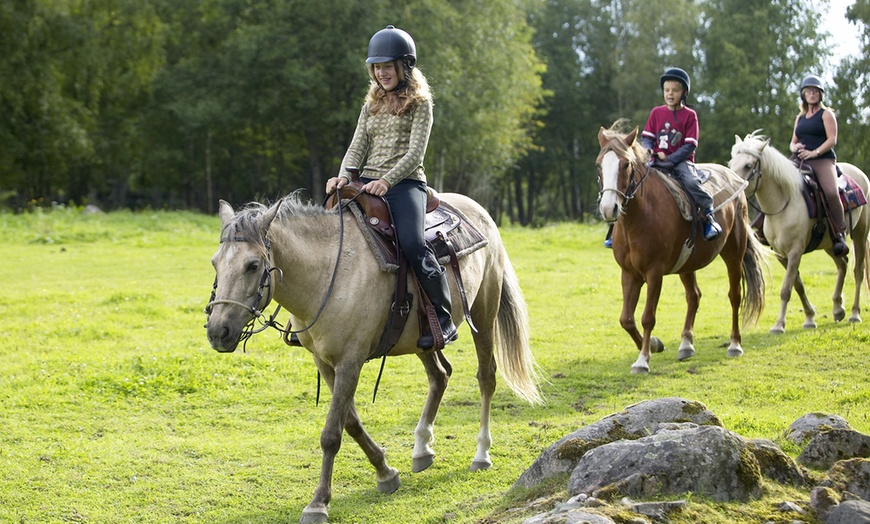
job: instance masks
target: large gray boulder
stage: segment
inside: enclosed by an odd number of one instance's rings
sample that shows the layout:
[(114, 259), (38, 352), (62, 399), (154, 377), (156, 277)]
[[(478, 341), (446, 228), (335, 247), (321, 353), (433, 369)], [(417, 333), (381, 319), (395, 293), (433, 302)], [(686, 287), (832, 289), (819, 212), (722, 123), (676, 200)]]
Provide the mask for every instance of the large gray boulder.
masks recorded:
[(590, 425), (583, 427), (564, 437), (545, 450), (539, 457), (519, 478), (513, 486), (518, 487), (531, 488), (547, 480), (570, 474), (586, 452), (599, 446), (621, 440), (634, 440), (653, 434), (664, 424), (688, 422), (692, 424), (722, 426), (721, 422), (714, 413), (698, 402), (675, 397), (645, 401), (630, 406), (621, 412), (610, 415)]
[(640, 498), (697, 493), (718, 501), (746, 501), (760, 497), (762, 476), (758, 462), (741, 436), (717, 426), (695, 426), (679, 429), (663, 429), (650, 436), (634, 440), (623, 440), (606, 444), (587, 451), (581, 458), (569, 478), (568, 489), (570, 494), (587, 493), (599, 498), (610, 499), (620, 495)]
[(830, 429), (814, 435), (797, 459), (802, 464), (809, 467), (819, 469), (827, 469), (833, 466), (837, 461), (858, 458), (870, 458), (870, 437), (852, 429)]
[(870, 502), (863, 500), (849, 500), (841, 503), (833, 508), (823, 524), (866, 524), (870, 523)]
[(807, 486), (808, 480), (805, 470), (772, 441), (765, 439), (752, 439), (746, 441), (749, 450), (755, 457), (759, 464), (762, 476), (780, 483), (800, 487)]
[(815, 436), (825, 431), (833, 429), (851, 429), (847, 421), (840, 416), (815, 412), (807, 414), (794, 421), (788, 428), (785, 433), (785, 437), (789, 440), (799, 445), (803, 445), (809, 441)]

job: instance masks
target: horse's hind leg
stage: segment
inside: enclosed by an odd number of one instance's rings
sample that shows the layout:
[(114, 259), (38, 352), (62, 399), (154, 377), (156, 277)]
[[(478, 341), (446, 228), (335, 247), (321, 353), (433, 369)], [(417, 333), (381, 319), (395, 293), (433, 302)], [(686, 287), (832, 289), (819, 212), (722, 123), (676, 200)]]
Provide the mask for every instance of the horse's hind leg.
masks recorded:
[(343, 363), (337, 370), (315, 357), (317, 367), (333, 394), (325, 424), (321, 434), (321, 446), (323, 454), (320, 478), (311, 501), (302, 512), (301, 524), (326, 523), (328, 516), (328, 505), (331, 499), (331, 482), (335, 458), (341, 446), (342, 433), (345, 429), (359, 444), (376, 470), (379, 491), (389, 493), (395, 491), (399, 486), (398, 471), (387, 465), (384, 451), (374, 442), (363, 428), (353, 401), (360, 374), (361, 363)]
[(491, 420), (491, 408), (492, 400), (496, 387), (496, 379), (497, 367), (494, 352), (494, 327), (491, 322), (487, 324), (475, 320), (476, 325), (481, 327), (473, 336), (478, 358), (478, 366), (477, 379), (481, 396), (479, 432), (477, 438), (477, 448), (469, 471), (489, 470), (492, 464), (489, 452), (492, 444), (492, 440), (490, 428)]
[(832, 312), (834, 320), (837, 322), (842, 321), (845, 317), (845, 310), (843, 307), (843, 295), (842, 293), (845, 281), (845, 277), (847, 269), (847, 261), (845, 257), (837, 257), (832, 255), (837, 271), (837, 277), (835, 282), (835, 286), (832, 298), (833, 306)]
[(853, 245), (855, 253), (855, 264), (854, 269), (855, 291), (854, 298), (849, 322), (854, 323), (858, 323), (862, 322), (860, 314), (860, 297), (865, 280), (866, 275), (867, 253), (867, 244), (866, 230), (861, 229), (864, 232), (857, 237), (853, 236)]
[(429, 388), (425, 405), (418, 423), (414, 431), (415, 441), (412, 457), (412, 472), (421, 472), (432, 465), (435, 454), (431, 446), (434, 440), (434, 422), (450, 377), (452, 373), (452, 368), (446, 358), (441, 351), (427, 351), (417, 355), (422, 362), (427, 373)]
[(693, 326), (699, 306), (701, 296), (701, 292), (697, 285), (696, 273), (692, 272), (679, 275), (684, 287), (687, 306), (687, 312), (681, 338), (681, 343), (679, 348), (677, 357), (679, 361), (685, 360), (695, 355)]

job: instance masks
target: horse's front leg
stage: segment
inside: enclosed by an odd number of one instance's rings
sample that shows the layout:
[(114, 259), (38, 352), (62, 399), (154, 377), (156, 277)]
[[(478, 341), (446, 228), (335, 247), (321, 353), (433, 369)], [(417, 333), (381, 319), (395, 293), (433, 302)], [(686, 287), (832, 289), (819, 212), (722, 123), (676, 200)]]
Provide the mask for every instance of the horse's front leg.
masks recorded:
[(804, 328), (812, 328), (816, 327), (814, 319), (816, 311), (814, 307), (810, 302), (806, 294), (805, 288), (799, 273), (799, 266), (803, 251), (799, 248), (795, 248), (790, 251), (788, 257), (776, 256), (780, 263), (784, 266), (786, 270), (780, 292), (781, 305), (778, 319), (774, 325), (770, 330), (770, 334), (782, 334), (785, 332), (787, 308), (791, 295), (793, 289), (797, 292), (802, 303), (805, 315)]
[(355, 408), (354, 399), (362, 364), (357, 362), (340, 364), (336, 369), (315, 357), (318, 369), (332, 392), (332, 398), (324, 427), (321, 433), (322, 463), (319, 481), (311, 501), (302, 512), (301, 524), (311, 524), (328, 522), (328, 506), (332, 496), (331, 483), (335, 457), (341, 447), (342, 433), (345, 429), (359, 443), (377, 472), (378, 490), (384, 492), (394, 492), (399, 486), (398, 471), (387, 466), (384, 452), (365, 432)]
[(663, 346), (659, 340), (651, 335), (656, 323), (656, 311), (662, 287), (662, 274), (651, 274), (646, 277), (647, 289), (647, 296), (643, 314), (641, 319), (641, 323), (644, 330), (643, 335), (640, 354), (636, 362), (632, 367), (631, 372), (635, 374), (642, 373), (648, 373), (650, 369), (649, 364), (651, 352), (657, 352), (663, 350)]
[(687, 311), (681, 338), (681, 343), (678, 352), (677, 358), (680, 361), (690, 358), (695, 355), (693, 326), (699, 306), (701, 296), (701, 292), (697, 285), (697, 281), (695, 272), (680, 274), (680, 278), (684, 287), (687, 306)]
[(428, 351), (416, 354), (422, 362), (427, 374), (429, 388), (425, 404), (418, 423), (414, 431), (415, 442), (412, 454), (412, 471), (416, 473), (424, 470), (432, 465), (435, 453), (431, 446), (434, 440), (434, 422), (451, 374), (453, 369), (441, 351)]
[(644, 357), (643, 350), (643, 338), (637, 328), (636, 320), (634, 315), (639, 298), (643, 282), (640, 278), (634, 277), (623, 269), (622, 276), (623, 306), (620, 318), (620, 324), (625, 331), (630, 335), (640, 353), (637, 361), (632, 367), (632, 373), (635, 373), (635, 367), (641, 369), (645, 366), (648, 372), (649, 352)]

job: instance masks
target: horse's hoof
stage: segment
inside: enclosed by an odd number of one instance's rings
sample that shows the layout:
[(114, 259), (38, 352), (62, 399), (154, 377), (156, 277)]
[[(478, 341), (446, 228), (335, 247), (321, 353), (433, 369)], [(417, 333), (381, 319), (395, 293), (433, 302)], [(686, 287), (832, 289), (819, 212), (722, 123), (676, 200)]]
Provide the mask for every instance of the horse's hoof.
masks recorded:
[(785, 333), (785, 329), (781, 327), (774, 326), (769, 330), (770, 334), (779, 335), (783, 334)]
[(843, 320), (845, 317), (845, 312), (844, 310), (842, 311), (838, 311), (834, 312), (833, 317), (835, 321), (835, 322), (839, 322)]
[(476, 460), (471, 463), (470, 470), (472, 472), (481, 471), (490, 469), (492, 465), (492, 461), (484, 461)]
[(382, 493), (389, 494), (394, 493), (400, 486), (400, 480), (398, 470), (391, 468), (392, 473), (387, 479), (383, 480), (378, 480), (377, 485), (377, 491)]
[(666, 347), (664, 345), (661, 340), (656, 337), (650, 337), (650, 353), (659, 353), (665, 351)]
[(328, 522), (328, 513), (325, 505), (318, 505), (314, 506), (310, 505), (304, 509), (300, 520), (300, 524), (320, 524)]
[(426, 469), (432, 465), (434, 460), (434, 454), (426, 455), (412, 458), (412, 472), (417, 473), (422, 471)]
[(744, 353), (744, 351), (739, 347), (728, 348), (727, 355), (729, 357), (741, 357)]
[(852, 323), (861, 323), (862, 321), (860, 315), (855, 314), (857, 315), (853, 315), (849, 318), (849, 322)]
[(818, 324), (814, 321), (805, 321), (802, 327), (805, 329), (816, 329)]
[(686, 348), (680, 348), (677, 355), (678, 361), (682, 361), (690, 358), (695, 355), (695, 350), (691, 346)]
[(636, 366), (632, 366), (631, 369), (631, 374), (648, 374), (650, 370), (649, 367)]

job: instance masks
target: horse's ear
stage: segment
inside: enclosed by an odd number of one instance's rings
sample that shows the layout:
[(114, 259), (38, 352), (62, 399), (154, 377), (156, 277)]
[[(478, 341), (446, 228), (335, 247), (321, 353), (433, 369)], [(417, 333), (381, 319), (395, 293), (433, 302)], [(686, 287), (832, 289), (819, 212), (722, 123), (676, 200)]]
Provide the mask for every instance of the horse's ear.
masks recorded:
[(231, 205), (227, 202), (221, 199), (219, 202), (219, 216), (224, 227), (233, 217), (235, 213)]
[(261, 216), (259, 220), (259, 225), (264, 234), (268, 229), (271, 223), (275, 218), (280, 207), (283, 202), (283, 198), (273, 205), (265, 212)]
[(602, 125), (598, 133), (598, 138), (600, 146), (603, 147), (607, 144), (607, 140), (605, 136), (605, 129)]
[(740, 136), (735, 134), (735, 144), (740, 144), (744, 141), (743, 140)]
[(631, 146), (634, 144), (638, 131), (638, 127), (635, 127), (633, 131), (626, 135), (625, 140), (628, 145)]
[(758, 152), (760, 153), (762, 151), (770, 144), (770, 138), (766, 138), (762, 143), (761, 147), (760, 147)]

